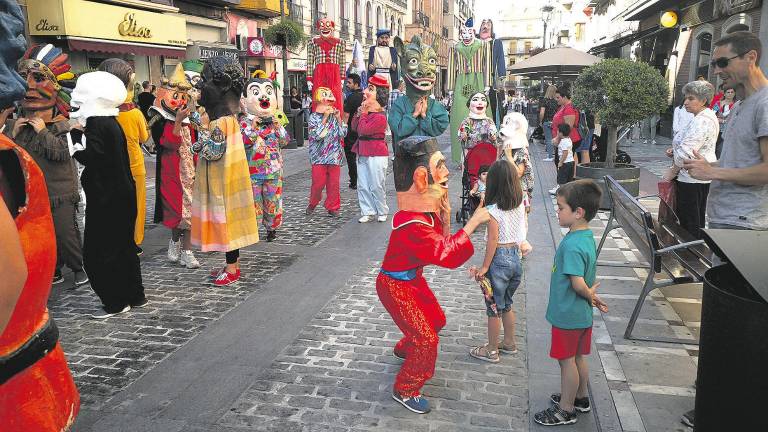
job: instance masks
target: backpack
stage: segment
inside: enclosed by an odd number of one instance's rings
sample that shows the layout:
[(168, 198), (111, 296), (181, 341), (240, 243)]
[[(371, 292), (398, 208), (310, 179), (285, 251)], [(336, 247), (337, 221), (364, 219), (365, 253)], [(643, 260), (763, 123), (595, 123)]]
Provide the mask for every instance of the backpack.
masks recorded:
[(580, 136), (582, 140), (589, 136), (590, 132), (589, 126), (588, 126), (585, 111), (579, 111), (578, 131)]

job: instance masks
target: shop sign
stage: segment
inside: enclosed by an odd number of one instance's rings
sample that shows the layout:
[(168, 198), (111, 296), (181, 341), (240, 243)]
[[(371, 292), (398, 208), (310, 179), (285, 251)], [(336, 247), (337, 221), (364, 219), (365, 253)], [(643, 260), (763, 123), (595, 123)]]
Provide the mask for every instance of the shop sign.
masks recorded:
[(181, 17), (84, 0), (26, 0), (27, 12), (31, 36), (68, 36), (129, 42), (139, 42), (173, 46), (186, 47), (186, 21)]
[(757, 8), (761, 6), (762, 0), (715, 0), (715, 8), (716, 16), (722, 17), (726, 17), (752, 9)]
[(247, 40), (247, 55), (250, 57), (277, 58), (282, 56), (282, 47), (278, 46), (269, 45), (265, 43), (262, 37), (249, 37)]
[(238, 50), (233, 48), (218, 47), (208, 46), (199, 46), (199, 59), (203, 60), (217, 56), (222, 56), (233, 59), (238, 62), (240, 55)]
[(307, 60), (303, 59), (288, 59), (287, 62), (287, 69), (290, 71), (306, 71), (307, 69)]

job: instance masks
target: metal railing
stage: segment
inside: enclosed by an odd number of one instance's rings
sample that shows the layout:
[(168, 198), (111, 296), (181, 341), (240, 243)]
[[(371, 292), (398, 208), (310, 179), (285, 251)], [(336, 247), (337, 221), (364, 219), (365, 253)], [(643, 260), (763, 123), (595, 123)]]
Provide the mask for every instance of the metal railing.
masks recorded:
[(362, 24), (358, 22), (354, 22), (354, 38), (357, 40), (362, 40)]
[(292, 2), (289, 5), (289, 19), (303, 26), (303, 6)]
[(429, 16), (424, 13), (423, 12), (414, 10), (413, 20), (414, 24), (416, 24), (420, 26), (420, 27), (429, 28), (430, 19)]
[(449, 0), (443, 0), (443, 5), (442, 10), (444, 14), (448, 14), (449, 12)]
[(345, 18), (341, 18), (340, 21), (341, 21), (340, 32), (340, 38), (345, 40), (349, 38), (349, 19)]
[(367, 26), (367, 32), (366, 41), (369, 45), (374, 43), (374, 34), (373, 27), (371, 26)]

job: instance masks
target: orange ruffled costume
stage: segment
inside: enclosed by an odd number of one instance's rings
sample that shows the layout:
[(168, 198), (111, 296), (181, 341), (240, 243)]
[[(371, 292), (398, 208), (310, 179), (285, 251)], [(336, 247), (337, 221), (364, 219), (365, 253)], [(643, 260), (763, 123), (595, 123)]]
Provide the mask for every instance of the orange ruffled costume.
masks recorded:
[[(80, 407), (80, 399), (61, 347), (57, 340), (59, 335), (49, 315), (46, 304), (49, 296), (56, 259), (55, 237), (46, 185), (41, 171), (28, 154), (3, 135), (0, 135), (0, 151), (13, 151), (17, 156), (26, 180), (25, 189), (27, 204), (15, 219), (28, 269), (28, 277), (7, 327), (0, 337), (0, 431), (27, 431), (31, 432), (66, 431), (72, 426)], [(45, 339), (50, 348), (39, 352), (39, 358), (9, 377), (11, 366), (25, 363), (17, 360), (36, 350), (30, 348), (45, 346)]]

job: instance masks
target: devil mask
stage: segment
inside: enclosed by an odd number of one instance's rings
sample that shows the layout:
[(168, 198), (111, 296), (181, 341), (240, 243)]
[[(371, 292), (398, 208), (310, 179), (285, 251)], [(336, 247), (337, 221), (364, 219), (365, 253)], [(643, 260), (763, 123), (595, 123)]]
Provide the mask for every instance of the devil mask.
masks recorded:
[(406, 46), (399, 37), (395, 37), (395, 46), (400, 59), (406, 84), (406, 92), (409, 97), (413, 99), (428, 95), (432, 90), (434, 86), (436, 78), (436, 72), (437, 56), (435, 50), (427, 44), (423, 44), (420, 37), (417, 35), (411, 39), (411, 42)]
[(74, 75), (70, 70), (70, 66), (67, 62), (68, 56), (59, 49), (50, 44), (33, 46), (26, 52), (18, 65), (18, 71), (22, 78), (26, 80), (27, 90), (21, 105), (25, 112), (44, 111), (56, 108), (56, 113), (68, 117), (71, 87), (74, 87)]
[(475, 92), (466, 103), (470, 111), (469, 117), (475, 119), (481, 119), (486, 117), (486, 109), (488, 105), (487, 96), (482, 92)]
[(327, 18), (322, 18), (317, 21), (317, 27), (321, 36), (325, 38), (332, 38), (335, 30), (335, 22)]
[(114, 75), (101, 71), (87, 73), (80, 76), (72, 93), (70, 118), (77, 120), (80, 125), (86, 126), (88, 118), (100, 116), (118, 116), (118, 108), (126, 99), (127, 91), (122, 81)]
[(397, 145), (393, 167), (399, 210), (418, 212), (439, 212), (444, 209), (447, 196), (449, 171), (447, 167), (445, 158), (439, 150), (437, 141), (434, 137), (420, 136), (412, 136), (400, 141)]

